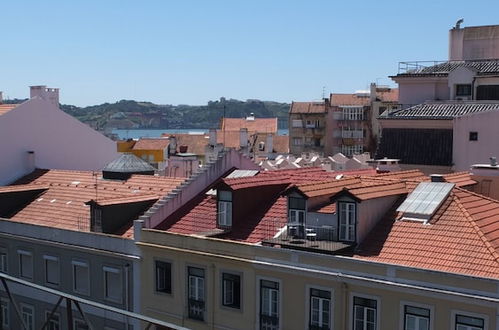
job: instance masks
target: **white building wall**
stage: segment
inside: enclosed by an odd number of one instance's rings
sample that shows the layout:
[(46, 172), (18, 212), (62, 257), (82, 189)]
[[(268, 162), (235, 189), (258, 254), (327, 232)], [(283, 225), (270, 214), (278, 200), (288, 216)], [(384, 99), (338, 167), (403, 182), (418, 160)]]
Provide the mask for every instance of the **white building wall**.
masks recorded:
[[(499, 111), (491, 111), (464, 116), (453, 120), (453, 162), (455, 171), (465, 171), (470, 170), (471, 165), (481, 163), (488, 164), (490, 157), (499, 157)], [(469, 141), (469, 132), (478, 132), (478, 137), (477, 141)]]
[[(100, 170), (108, 163), (119, 156), (116, 150), (116, 143), (62, 111), (50, 99), (46, 100), (37, 96), (27, 101), (0, 117), (0, 185), (5, 185), (31, 172), (35, 168), (82, 170)], [(29, 162), (28, 151), (34, 151), (34, 166)]]

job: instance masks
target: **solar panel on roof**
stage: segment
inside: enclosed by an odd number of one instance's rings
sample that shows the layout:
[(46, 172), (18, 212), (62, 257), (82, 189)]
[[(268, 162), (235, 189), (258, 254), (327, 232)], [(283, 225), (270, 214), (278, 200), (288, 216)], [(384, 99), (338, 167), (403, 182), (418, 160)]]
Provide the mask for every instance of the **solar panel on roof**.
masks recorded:
[(421, 182), (397, 209), (398, 212), (402, 212), (406, 215), (412, 216), (415, 218), (421, 217), (423, 219), (429, 219), (443, 202), (447, 197), (454, 186), (452, 183), (434, 182)]

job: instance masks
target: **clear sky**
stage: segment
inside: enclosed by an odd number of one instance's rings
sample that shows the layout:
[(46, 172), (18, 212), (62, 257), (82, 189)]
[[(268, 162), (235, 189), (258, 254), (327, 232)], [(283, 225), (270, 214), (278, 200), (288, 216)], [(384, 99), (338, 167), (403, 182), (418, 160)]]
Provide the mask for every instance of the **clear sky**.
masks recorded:
[(0, 89), (10, 98), (27, 98), (29, 85), (44, 85), (61, 88), (61, 103), (83, 106), (126, 99), (145, 100), (163, 104), (201, 104), (223, 97), (244, 100), (250, 98), (288, 102), (320, 99), (324, 85), (326, 92), (351, 92), (368, 87), (369, 83), (392, 84), (388, 76), (396, 73), (399, 60), (443, 60), (447, 58), (448, 31), (460, 17), (465, 19), (463, 26), (499, 24), (499, 0), (409, 1), (309, 1), (247, 0), (154, 1), (98, 0), (72, 1), (0, 1), (0, 28), (2, 41), (0, 45)]

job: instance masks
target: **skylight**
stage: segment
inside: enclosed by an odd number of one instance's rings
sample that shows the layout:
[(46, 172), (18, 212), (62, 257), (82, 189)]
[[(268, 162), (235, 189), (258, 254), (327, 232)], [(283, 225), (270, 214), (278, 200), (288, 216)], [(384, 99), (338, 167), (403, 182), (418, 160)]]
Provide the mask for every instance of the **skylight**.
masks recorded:
[(427, 222), (440, 206), (447, 197), (454, 186), (452, 183), (436, 182), (422, 182), (415, 188), (413, 192), (409, 194), (405, 201), (397, 208), (397, 212), (404, 212), (403, 219), (410, 220), (415, 220)]

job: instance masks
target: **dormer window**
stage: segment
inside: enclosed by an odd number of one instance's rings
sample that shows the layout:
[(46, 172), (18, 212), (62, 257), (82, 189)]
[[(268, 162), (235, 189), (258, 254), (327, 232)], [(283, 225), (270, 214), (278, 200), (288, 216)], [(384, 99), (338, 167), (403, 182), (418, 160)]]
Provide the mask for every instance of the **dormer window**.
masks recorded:
[(352, 202), (342, 202), (338, 202), (339, 232), (339, 240), (342, 241), (355, 242), (355, 235), (356, 213), (356, 204)]
[(288, 220), (288, 231), (291, 236), (301, 237), (304, 236), (305, 217), (306, 207), (306, 202), (304, 198), (288, 197), (288, 207), (289, 211)]
[(217, 221), (219, 226), (224, 227), (232, 227), (232, 192), (228, 191), (218, 191), (218, 214)]

